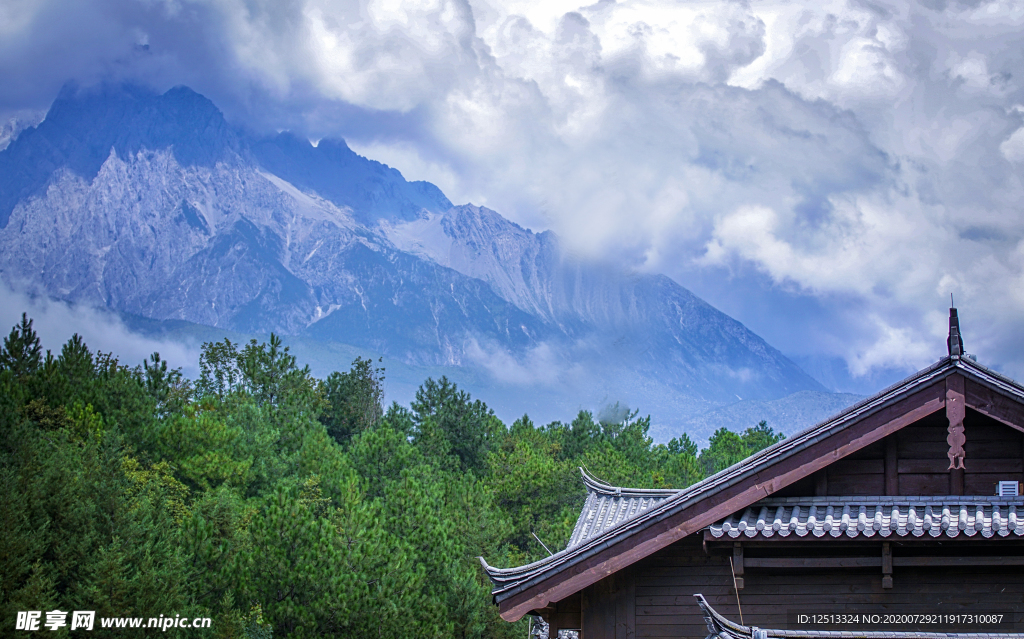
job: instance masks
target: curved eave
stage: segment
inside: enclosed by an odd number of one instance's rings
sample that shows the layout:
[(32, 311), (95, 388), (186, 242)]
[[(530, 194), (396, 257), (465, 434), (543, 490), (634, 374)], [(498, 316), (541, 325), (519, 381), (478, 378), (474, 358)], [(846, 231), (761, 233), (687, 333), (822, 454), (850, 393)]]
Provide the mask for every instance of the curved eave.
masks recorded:
[[(540, 571), (545, 572), (548, 566), (556, 564), (576, 548), (587, 543), (587, 539), (578, 540), (581, 527), (593, 500), (602, 498), (632, 500), (661, 500), (677, 495), (679, 489), (640, 489), (616, 487), (602, 482), (590, 474), (583, 468), (579, 468), (585, 486), (588, 492), (588, 500), (583, 509), (575, 527), (569, 545), (566, 549), (535, 562), (522, 566), (504, 569), (491, 567), (481, 556), (480, 560), (487, 574), (496, 587), (494, 591), (495, 595), (510, 584), (515, 584)], [(617, 523), (605, 530), (600, 535), (625, 523), (628, 519)]]
[(678, 493), (680, 489), (647, 489), (616, 487), (602, 482), (588, 473), (584, 468), (580, 467), (579, 469), (588, 492), (603, 496), (632, 498), (669, 497)]

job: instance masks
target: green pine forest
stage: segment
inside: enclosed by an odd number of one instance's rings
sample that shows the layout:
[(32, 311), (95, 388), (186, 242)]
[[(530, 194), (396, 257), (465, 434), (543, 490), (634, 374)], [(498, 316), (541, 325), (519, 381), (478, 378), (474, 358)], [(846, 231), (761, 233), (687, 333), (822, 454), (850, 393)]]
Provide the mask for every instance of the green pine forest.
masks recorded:
[[(218, 637), (525, 637), (527, 619), (512, 625), (499, 619), (478, 555), (501, 567), (521, 565), (547, 556), (533, 533), (555, 552), (565, 546), (585, 497), (579, 466), (612, 485), (683, 488), (783, 438), (762, 422), (741, 434), (719, 429), (702, 451), (684, 434), (665, 446), (648, 437), (650, 419), (629, 411), (613, 422), (583, 410), (569, 421), (538, 425), (525, 416), (508, 425), (446, 378), (424, 380), (410, 406), (382, 406), (384, 371), (374, 360), (356, 359), (350, 369), (318, 380), (272, 335), (268, 343), (206, 343), (201, 350), (198, 379), (187, 379), (155, 354), (139, 366), (120, 362), (114, 353), (92, 352), (76, 334), (55, 354), (43, 351), (30, 319), (24, 316), (3, 341), (0, 364), (0, 604), (4, 635), (12, 631), (18, 610), (96, 610), (96, 617), (176, 615), (213, 618), (210, 630), (169, 630), (170, 634)], [(66, 627), (46, 636), (71, 635)]]

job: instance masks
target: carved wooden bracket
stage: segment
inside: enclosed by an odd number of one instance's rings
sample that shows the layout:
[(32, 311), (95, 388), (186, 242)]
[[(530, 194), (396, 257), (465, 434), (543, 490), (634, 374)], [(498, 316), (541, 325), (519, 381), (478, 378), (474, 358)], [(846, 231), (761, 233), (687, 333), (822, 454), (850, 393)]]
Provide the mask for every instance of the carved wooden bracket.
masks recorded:
[(947, 441), (949, 448), (947, 455), (950, 461), (949, 469), (965, 469), (964, 461), (965, 457), (965, 451), (963, 447), (966, 442), (963, 423), (966, 413), (966, 407), (964, 393), (964, 381), (962, 377), (956, 375), (948, 377), (946, 383), (945, 405), (946, 415), (949, 423)]

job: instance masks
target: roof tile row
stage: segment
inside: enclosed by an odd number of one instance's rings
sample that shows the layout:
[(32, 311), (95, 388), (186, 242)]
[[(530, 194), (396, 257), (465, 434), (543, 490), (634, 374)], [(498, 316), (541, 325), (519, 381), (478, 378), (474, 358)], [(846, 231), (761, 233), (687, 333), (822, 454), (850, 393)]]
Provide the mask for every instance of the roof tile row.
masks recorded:
[(599, 481), (580, 469), (588, 492), (587, 500), (574, 528), (567, 549), (575, 547), (613, 527), (661, 503), (678, 492), (678, 489), (633, 489), (610, 486)]
[(766, 499), (708, 527), (713, 536), (735, 538), (806, 536), (821, 537), (827, 535), (834, 537), (910, 536), (955, 537), (962, 534), (971, 537), (977, 535), (987, 538), (995, 536), (1024, 536), (1024, 500), (992, 497), (931, 497), (890, 499), (869, 497), (857, 499), (806, 498), (802, 500), (786, 499)]

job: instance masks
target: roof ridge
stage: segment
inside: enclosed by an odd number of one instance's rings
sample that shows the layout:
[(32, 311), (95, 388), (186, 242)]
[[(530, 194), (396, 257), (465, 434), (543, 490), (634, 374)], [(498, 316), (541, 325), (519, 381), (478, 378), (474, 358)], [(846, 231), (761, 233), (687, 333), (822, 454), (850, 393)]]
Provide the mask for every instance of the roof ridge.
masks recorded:
[(625, 497), (655, 497), (662, 496), (667, 497), (672, 496), (685, 489), (652, 489), (621, 487), (615, 486), (602, 482), (591, 474), (583, 467), (579, 467), (584, 483), (589, 493), (595, 493), (602, 496)]

